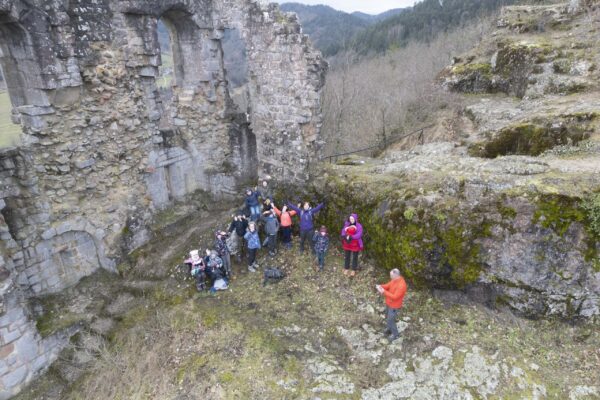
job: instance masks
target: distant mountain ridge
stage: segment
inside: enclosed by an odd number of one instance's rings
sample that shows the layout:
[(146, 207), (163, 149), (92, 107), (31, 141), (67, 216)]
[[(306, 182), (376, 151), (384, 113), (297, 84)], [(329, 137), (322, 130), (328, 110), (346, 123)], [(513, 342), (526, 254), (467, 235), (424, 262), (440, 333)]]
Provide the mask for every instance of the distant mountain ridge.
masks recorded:
[(399, 14), (407, 10), (409, 8), (398, 8), (394, 9), (391, 9), (382, 13), (378, 14), (369, 14), (361, 12), (354, 12), (350, 14), (366, 21), (374, 23), (382, 20)]
[(309, 35), (313, 43), (326, 57), (337, 53), (347, 45), (349, 40), (357, 33), (377, 21), (370, 18), (373, 17), (365, 13), (365, 17), (346, 13), (336, 10), (331, 7), (323, 5), (307, 5), (296, 3), (285, 3), (280, 6), (281, 10), (285, 12), (295, 12), (298, 16), (302, 24), (304, 32)]
[(489, 15), (504, 6), (514, 4), (515, 0), (423, 0), (400, 13), (389, 15), (357, 33), (353, 36), (350, 46), (351, 50), (359, 54), (382, 53), (392, 49), (405, 46), (410, 40), (425, 41), (433, 39), (438, 34), (468, 23), (480, 17)]
[(296, 3), (284, 3), (280, 5), (281, 11), (294, 12), (298, 15), (304, 30), (310, 37), (315, 46), (320, 49), (324, 56), (331, 57), (343, 50), (350, 50), (356, 54), (365, 55), (373, 53), (383, 53), (391, 49), (405, 46), (410, 40), (425, 41), (430, 40), (440, 33), (467, 23), (479, 17), (491, 14), (503, 6), (513, 4), (516, 0), (421, 0), (412, 7), (401, 9), (393, 9), (377, 15), (372, 15), (360, 12), (346, 13), (324, 5), (307, 5)]

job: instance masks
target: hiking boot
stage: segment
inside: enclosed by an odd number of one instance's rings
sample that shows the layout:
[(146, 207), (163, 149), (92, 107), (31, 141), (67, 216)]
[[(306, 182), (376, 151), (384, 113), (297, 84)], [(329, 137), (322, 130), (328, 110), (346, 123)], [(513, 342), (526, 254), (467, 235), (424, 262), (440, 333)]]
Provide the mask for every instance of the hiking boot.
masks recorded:
[(350, 273), (350, 277), (354, 277), (356, 275), (356, 271), (352, 270)]
[(349, 271), (347, 269), (343, 269), (343, 274), (347, 276), (348, 276)]
[(256, 272), (257, 272), (255, 268), (253, 266), (249, 266), (248, 269), (248, 271), (253, 273)]
[(390, 344), (392, 343), (400, 337), (397, 335), (390, 335), (388, 338), (388, 340)]

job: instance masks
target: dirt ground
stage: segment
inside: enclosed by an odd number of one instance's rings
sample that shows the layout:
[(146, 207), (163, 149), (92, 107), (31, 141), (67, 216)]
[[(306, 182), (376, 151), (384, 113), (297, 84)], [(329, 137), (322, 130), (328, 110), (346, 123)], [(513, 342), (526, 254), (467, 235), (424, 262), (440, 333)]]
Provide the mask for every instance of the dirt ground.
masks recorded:
[[(262, 256), (258, 273), (248, 273), (243, 265), (235, 265), (235, 277), (229, 290), (212, 295), (196, 292), (180, 263), (188, 249), (212, 242), (212, 232), (227, 220), (231, 210), (201, 213), (198, 218), (170, 224), (155, 240), (132, 257), (129, 265), (122, 266), (122, 277), (101, 273), (85, 279), (62, 297), (40, 299), (39, 308), (45, 309), (37, 324), (46, 335), (77, 322), (82, 329), (48, 372), (16, 399), (394, 399), (409, 398), (438, 399), (517, 398), (580, 399), (600, 397), (600, 331), (596, 324), (572, 325), (558, 321), (530, 321), (468, 302), (459, 293), (446, 294), (441, 300), (427, 291), (409, 290), (398, 324), (402, 338), (390, 346), (384, 335), (383, 304), (373, 287), (386, 279), (386, 273), (361, 259), (362, 270), (353, 280), (342, 274), (342, 256), (336, 248), (329, 252), (324, 272), (317, 272), (313, 256), (300, 254), (296, 245), (292, 250), (281, 249), (274, 259)], [(265, 266), (276, 266), (285, 270), (288, 276), (279, 283), (262, 286), (262, 271)]]

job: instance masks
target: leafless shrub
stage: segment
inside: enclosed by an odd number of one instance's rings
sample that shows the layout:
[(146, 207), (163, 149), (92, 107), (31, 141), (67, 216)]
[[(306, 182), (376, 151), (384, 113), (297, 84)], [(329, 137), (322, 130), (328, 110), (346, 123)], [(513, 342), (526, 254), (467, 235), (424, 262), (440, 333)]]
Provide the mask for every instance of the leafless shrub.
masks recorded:
[(429, 43), (414, 43), (404, 48), (393, 51), (383, 56), (354, 63), (352, 56), (348, 54), (337, 58), (333, 68), (328, 76), (324, 94), (324, 119), (323, 134), (327, 144), (325, 150), (327, 154), (353, 150), (377, 143), (386, 135), (402, 132), (407, 132), (426, 123), (430, 114), (444, 107), (456, 107), (456, 98), (435, 87), (434, 78), (441, 69), (450, 63), (452, 57), (467, 51), (489, 34), (493, 24), (490, 18), (486, 18), (441, 36)]

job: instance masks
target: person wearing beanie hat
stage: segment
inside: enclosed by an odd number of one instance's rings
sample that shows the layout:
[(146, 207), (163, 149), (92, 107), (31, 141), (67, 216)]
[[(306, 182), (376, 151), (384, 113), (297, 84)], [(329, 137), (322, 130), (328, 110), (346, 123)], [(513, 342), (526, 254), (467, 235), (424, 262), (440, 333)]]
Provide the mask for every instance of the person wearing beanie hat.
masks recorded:
[(330, 240), (328, 234), (327, 230), (325, 226), (321, 226), (319, 230), (315, 232), (313, 238), (314, 248), (317, 258), (317, 262), (319, 267), (319, 271), (323, 271), (325, 262), (325, 258), (328, 250)]
[[(363, 227), (358, 221), (358, 214), (351, 214), (349, 218), (345, 222), (344, 226), (341, 232), (343, 248), (345, 253), (344, 274), (354, 277), (358, 269), (358, 255), (363, 249), (363, 242), (362, 238), (363, 232)], [(350, 272), (350, 265), (352, 265), (352, 269)]]
[(205, 290), (206, 286), (206, 279), (205, 262), (204, 258), (199, 255), (199, 250), (193, 250), (189, 252), (190, 257), (183, 262), (189, 266), (189, 271), (191, 276), (195, 279), (196, 288), (199, 292)]

